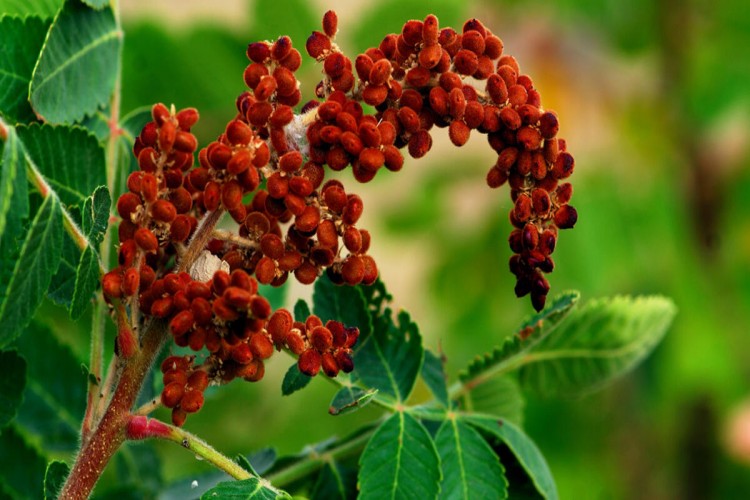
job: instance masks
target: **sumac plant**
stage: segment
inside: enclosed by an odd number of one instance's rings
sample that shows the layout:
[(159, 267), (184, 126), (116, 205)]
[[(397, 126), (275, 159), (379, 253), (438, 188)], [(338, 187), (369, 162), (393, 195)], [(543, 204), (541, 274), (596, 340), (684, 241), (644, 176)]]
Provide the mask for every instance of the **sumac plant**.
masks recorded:
[[(658, 297), (602, 299), (578, 307), (576, 291), (546, 299), (559, 231), (574, 227), (578, 213), (569, 205), (574, 158), (558, 132), (558, 115), (543, 108), (539, 91), (490, 28), (473, 18), (457, 29), (440, 27), (435, 16), (406, 22), (400, 33), (386, 35), (380, 44), (351, 59), (336, 44), (337, 16), (329, 10), (305, 43), (305, 57), (288, 36), (247, 45), (246, 90), (235, 99), (236, 114), (213, 142), (201, 147), (192, 132), (200, 111), (159, 103), (121, 118), (119, 72), (122, 32), (117, 11), (108, 2), (67, 0), (53, 16), (5, 15), (0, 19), (0, 100), (2, 148), (0, 179), (0, 343), (3, 374), (0, 384), (0, 490), (11, 498), (87, 498), (128, 441), (145, 441), (124, 461), (146, 470), (157, 457), (132, 455), (157, 440), (172, 441), (221, 471), (213, 481), (187, 481), (193, 488), (166, 485), (159, 481), (127, 482), (128, 467), (116, 466), (123, 484), (95, 494), (120, 498), (128, 489), (140, 496), (272, 498), (296, 495), (318, 498), (501, 498), (532, 491), (546, 498), (557, 498), (555, 483), (543, 457), (502, 403), (517, 385), (547, 395), (573, 395), (595, 389), (633, 367), (659, 342), (675, 313), (671, 301)], [(518, 297), (529, 295), (536, 313), (488, 354), (478, 356), (453, 378), (445, 372), (445, 355), (425, 347), (419, 329), (378, 277), (377, 236), (358, 226), (365, 204), (355, 188), (379, 175), (390, 176), (426, 155), (443, 127), (451, 144), (461, 148), (472, 135), (483, 135), (497, 156), (483, 184), (510, 189), (510, 265)], [(368, 405), (382, 409), (370, 424), (305, 448), (299, 455), (277, 458), (271, 448), (230, 459), (188, 431), (192, 417), (211, 401), (212, 386), (261, 382), (272, 356), (292, 361), (281, 388), (286, 395), (304, 388), (313, 376), (326, 377), (334, 387), (328, 413), (308, 410), (299, 422), (340, 417)], [(46, 313), (61, 305), (75, 321), (91, 307), (91, 352), (84, 373), (54, 320), (36, 312), (47, 298)], [(271, 305), (267, 296), (290, 279), (315, 287), (311, 304), (298, 300), (292, 311)], [(307, 55), (319, 63), (323, 78), (306, 101), (294, 73)], [(107, 328), (116, 330), (114, 345), (104, 340)], [(426, 389), (413, 395), (419, 378)]]

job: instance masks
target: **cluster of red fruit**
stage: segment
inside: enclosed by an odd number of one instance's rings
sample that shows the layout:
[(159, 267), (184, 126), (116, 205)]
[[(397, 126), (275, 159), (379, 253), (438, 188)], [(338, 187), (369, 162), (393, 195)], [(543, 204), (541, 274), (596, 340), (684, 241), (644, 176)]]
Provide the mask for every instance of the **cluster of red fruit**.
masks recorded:
[[(236, 99), (237, 114), (221, 135), (198, 153), (198, 165), (193, 167), (197, 141), (189, 131), (199, 117), (194, 108), (175, 112), (158, 103), (133, 147), (140, 169), (128, 177), (128, 192), (119, 197), (119, 266), (103, 277), (103, 291), (118, 313), (118, 326), (138, 331), (149, 317), (167, 320), (176, 345), (209, 352), (202, 364), (195, 366), (193, 357), (175, 359), (165, 365), (163, 403), (173, 409), (173, 421), (179, 425), (203, 404), (202, 393), (209, 381), (223, 383), (238, 377), (255, 382), (263, 377), (265, 360), (282, 347), (298, 356), (299, 370), (311, 376), (322, 370), (329, 376), (353, 370), (351, 350), (359, 331), (311, 316), (305, 323), (294, 322), (290, 313), (282, 309), (273, 313), (267, 300), (258, 294), (258, 283), (281, 286), (292, 273), (299, 282), (309, 285), (325, 272), (337, 284), (372, 284), (379, 270), (369, 254), (370, 234), (356, 226), (363, 212), (363, 200), (337, 180), (325, 179), (325, 165), (336, 172), (350, 166), (356, 181), (369, 182), (383, 165), (393, 172), (403, 168), (402, 148), (418, 159), (431, 149), (433, 127), (447, 127), (451, 143), (462, 147), (473, 131), (484, 134), (499, 157), (486, 178), (491, 188), (510, 183), (512, 201), (511, 270), (517, 277), (516, 294), (530, 294), (535, 309), (543, 308), (549, 285), (543, 274), (552, 271), (557, 230), (574, 226), (577, 216), (569, 204), (571, 184), (559, 182), (572, 174), (574, 162), (562, 139), (557, 139), (558, 121), (555, 113), (542, 110), (540, 96), (513, 57), (503, 54), (503, 42), (475, 19), (466, 22), (461, 33), (449, 28), (440, 29), (436, 16), (405, 23), (401, 34), (391, 34), (352, 61), (336, 46), (337, 18), (331, 10), (323, 17), (323, 31), (314, 31), (305, 44), (308, 54), (323, 64), (324, 78), (316, 88), (317, 99), (306, 103), (297, 116), (292, 109), (302, 101), (295, 73), (302, 59), (289, 38), (249, 44), (244, 80), (249, 88)], [(204, 215), (227, 212), (238, 225), (237, 232), (216, 230), (191, 239)], [(198, 255), (215, 263), (195, 270)], [(375, 107), (375, 114), (366, 114), (361, 102)]]
[[(572, 174), (574, 162), (563, 140), (556, 138), (559, 126), (556, 114), (542, 109), (540, 95), (529, 76), (521, 74), (516, 59), (503, 53), (503, 42), (475, 19), (465, 22), (461, 34), (450, 28), (439, 29), (436, 16), (406, 22), (400, 34), (388, 34), (378, 46), (369, 49), (352, 61), (343, 55), (335, 43), (336, 17), (331, 11), (324, 16), (323, 31), (313, 32), (306, 45), (309, 55), (322, 62), (326, 77), (317, 88), (318, 97), (327, 99), (319, 106), (315, 122), (307, 130), (310, 161), (339, 171), (351, 164), (354, 177), (361, 182), (368, 182), (382, 166), (395, 172), (404, 166), (400, 150), (405, 147), (413, 158), (421, 158), (432, 146), (432, 127), (447, 127), (450, 140), (457, 146), (464, 146), (473, 130), (485, 134), (499, 158), (488, 173), (487, 182), (493, 188), (509, 182), (514, 206), (509, 216), (515, 228), (509, 240), (515, 254), (509, 263), (517, 278), (516, 292), (519, 297), (531, 293), (532, 304), (538, 311), (544, 307), (549, 285), (543, 274), (552, 271), (554, 264), (550, 256), (555, 246), (558, 230), (573, 227), (578, 215), (568, 203), (572, 193), (571, 184), (559, 182)], [(374, 116), (363, 114), (360, 100), (376, 108)]]

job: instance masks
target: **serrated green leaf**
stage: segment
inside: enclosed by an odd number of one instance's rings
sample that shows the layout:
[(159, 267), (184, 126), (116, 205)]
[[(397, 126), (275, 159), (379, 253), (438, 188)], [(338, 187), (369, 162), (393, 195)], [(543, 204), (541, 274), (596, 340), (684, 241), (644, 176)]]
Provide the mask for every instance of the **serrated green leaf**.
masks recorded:
[(44, 18), (50, 18), (54, 17), (62, 5), (63, 0), (0, 0), (0, 11), (7, 15), (23, 17), (32, 16), (38, 16)]
[(17, 422), (27, 434), (36, 438), (45, 448), (51, 451), (73, 452), (77, 449), (81, 422), (84, 414), (86, 402), (87, 378), (80, 368), (80, 362), (74, 355), (70, 348), (60, 343), (49, 329), (34, 322), (25, 334), (18, 339), (17, 346), (26, 359), (28, 364), (27, 385), (24, 400), (19, 410)]
[(372, 390), (366, 391), (356, 387), (342, 387), (334, 396), (329, 407), (329, 414), (336, 416), (356, 411), (367, 405), (376, 394), (378, 390)]
[(462, 417), (462, 419), (483, 433), (500, 440), (507, 445), (531, 479), (539, 493), (548, 500), (556, 500), (558, 495), (555, 483), (546, 461), (540, 451), (529, 437), (514, 425), (507, 421), (485, 416), (470, 415)]
[(297, 363), (293, 363), (287, 371), (282, 382), (282, 394), (286, 396), (291, 394), (307, 386), (313, 378), (300, 372)]
[(54, 196), (47, 196), (39, 209), (26, 236), (17, 262), (12, 272), (8, 286), (0, 300), (0, 324), (4, 325), (0, 333), (0, 348), (6, 346), (19, 335), (29, 322), (41, 302), (60, 261), (63, 234), (62, 215), (59, 203)]
[(81, 127), (57, 126), (34, 124), (28, 126), (17, 127), (18, 135), (30, 160), (44, 177), (64, 205), (80, 207), (96, 188), (106, 184), (105, 169), (105, 155), (102, 147), (93, 135)]
[(424, 362), (421, 370), (421, 374), (423, 379), (439, 403), (444, 407), (449, 407), (447, 381), (443, 365), (444, 361), (428, 349), (424, 349)]
[(46, 470), (44, 478), (44, 500), (55, 500), (58, 498), (58, 494), (71, 468), (64, 462), (55, 460), (48, 464)]
[(23, 437), (12, 425), (3, 429), (0, 435), (0, 450), (4, 450), (0, 455), (0, 487), (13, 499), (23, 500), (41, 497), (47, 460), (30, 444)]
[(387, 290), (379, 276), (374, 283), (370, 285), (358, 285), (358, 287), (361, 291), (369, 308), (372, 313), (378, 313), (383, 311), (385, 305), (391, 302), (393, 297)]
[[(53, 277), (47, 292), (47, 297), (57, 304), (69, 309), (72, 301), (76, 280), (77, 270), (81, 257), (82, 253), (80, 249), (69, 233), (66, 230), (63, 235), (63, 240), (60, 264), (56, 273)], [(68, 212), (72, 213), (74, 219), (78, 218), (77, 210), (74, 208)]]
[(508, 483), (498, 457), (478, 432), (468, 425), (455, 418), (450, 418), (441, 425), (435, 437), (435, 442), (440, 458), (440, 462), (443, 478), (440, 484), (440, 499), (468, 499), (507, 498)]
[(89, 245), (81, 255), (76, 272), (75, 286), (70, 306), (70, 315), (73, 320), (79, 319), (90, 303), (94, 293), (98, 287), (100, 275), (100, 264), (97, 255)]
[(302, 299), (298, 299), (294, 307), (294, 317), (295, 321), (305, 322), (307, 318), (311, 315), (311, 312), (307, 302)]
[(345, 500), (356, 497), (356, 470), (333, 461), (325, 464), (320, 472), (310, 495), (310, 500)]
[(396, 324), (390, 318), (390, 308), (383, 315), (375, 318), (373, 331), (371, 335), (360, 336), (354, 354), (354, 373), (365, 385), (375, 389), (402, 402), (407, 400), (413, 388), (421, 368), (424, 357), (420, 333), (416, 324), (412, 322), (408, 313), (404, 311), (399, 312)]
[(238, 454), (235, 458), (235, 462), (248, 472), (255, 476), (260, 476), (254, 469), (248, 458), (241, 454)]
[(291, 498), (288, 494), (273, 487), (263, 479), (255, 478), (250, 478), (245, 480), (222, 482), (202, 495), (201, 500), (222, 499), (253, 500), (273, 500), (279, 498)]
[(334, 285), (327, 277), (316, 280), (313, 296), (313, 311), (324, 323), (329, 320), (341, 321), (346, 327), (358, 327), (360, 331), (360, 337), (369, 335), (372, 329), (372, 321), (360, 288), (355, 287)]
[(366, 446), (360, 458), (360, 468), (358, 478), (360, 494), (359, 498), (363, 500), (376, 499), (412, 499), (419, 500), (437, 498), (441, 476), (439, 458), (435, 445), (430, 435), (421, 423), (406, 413), (396, 412), (379, 427)]
[(615, 378), (629, 371), (648, 355), (661, 340), (671, 324), (676, 312), (675, 304), (667, 298), (655, 296), (635, 298), (619, 296), (589, 302), (571, 313), (552, 334), (541, 340), (527, 355), (520, 373), (522, 385), (542, 395), (556, 395), (571, 396), (596, 390)]
[(96, 247), (101, 243), (108, 226), (108, 222), (112, 200), (109, 191), (106, 186), (99, 186), (94, 191), (92, 195), (85, 199), (82, 214), (82, 229), (90, 244)]
[[(23, 149), (14, 128), (8, 126), (8, 136), (2, 145), (2, 153), (0, 167), (0, 237), (5, 236), (7, 231), (9, 239), (3, 241), (3, 246), (12, 247), (10, 238), (15, 239), (21, 231), (22, 221), (29, 215), (28, 190)], [(4, 256), (0, 252), (0, 257)]]
[(509, 376), (499, 376), (487, 380), (473, 387), (469, 393), (464, 396), (462, 408), (468, 411), (500, 417), (520, 426), (523, 421), (523, 411), (525, 402), (518, 382)]
[(51, 123), (70, 123), (95, 112), (97, 108), (105, 105), (111, 95), (119, 68), (122, 34), (117, 27), (112, 9), (93, 10), (77, 0), (67, 0), (53, 22), (31, 79), (29, 98), (36, 114)]
[(0, 429), (6, 426), (15, 416), (18, 409), (21, 404), (26, 383), (26, 360), (15, 351), (10, 351), (0, 351), (0, 364), (3, 368), (3, 375), (0, 379)]
[(0, 50), (0, 114), (7, 118), (7, 122), (26, 122), (36, 119), (27, 99), (28, 88), (31, 78), (32, 72), (45, 38), (50, 21), (44, 21), (39, 17), (28, 17), (24, 18), (7, 16), (3, 16), (0, 20), (0, 38), (3, 44), (3, 50)]
[(459, 374), (459, 378), (463, 383), (474, 379), (485, 378), (517, 362), (520, 355), (528, 351), (544, 338), (552, 333), (557, 326), (576, 303), (580, 296), (578, 292), (566, 292), (556, 298), (542, 311), (532, 316), (523, 323), (518, 333), (506, 339), (502, 345), (495, 348), (492, 352), (476, 358), (466, 369)]

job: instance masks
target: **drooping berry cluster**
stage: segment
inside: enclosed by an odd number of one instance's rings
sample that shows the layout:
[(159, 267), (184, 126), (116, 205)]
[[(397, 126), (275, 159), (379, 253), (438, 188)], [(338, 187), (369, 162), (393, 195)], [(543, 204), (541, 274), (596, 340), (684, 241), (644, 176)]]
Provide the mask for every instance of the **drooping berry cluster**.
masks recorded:
[[(558, 230), (572, 227), (578, 218), (575, 209), (567, 204), (572, 192), (570, 184), (559, 182), (572, 174), (574, 162), (562, 139), (556, 138), (559, 126), (556, 114), (541, 107), (541, 98), (530, 77), (521, 73), (516, 59), (503, 53), (503, 42), (475, 19), (465, 22), (461, 34), (450, 28), (440, 29), (435, 15), (407, 22), (400, 33), (387, 35), (380, 44), (358, 55), (354, 63), (341, 53), (335, 42), (336, 27), (335, 14), (328, 12), (323, 21), (323, 31), (313, 32), (306, 45), (309, 55), (323, 62), (325, 78), (316, 89), (319, 97), (327, 99), (318, 107), (317, 120), (308, 130), (311, 160), (340, 170), (351, 164), (354, 177), (361, 182), (368, 182), (384, 164), (391, 171), (402, 169), (403, 161), (399, 149), (406, 147), (411, 157), (420, 158), (432, 148), (432, 127), (447, 127), (450, 140), (456, 146), (464, 146), (473, 131), (487, 135), (490, 146), (498, 153), (498, 160), (488, 173), (487, 182), (493, 188), (509, 182), (514, 206), (509, 217), (515, 229), (509, 241), (515, 254), (511, 260), (511, 270), (517, 277), (516, 294), (522, 296), (530, 293), (535, 309), (542, 309), (550, 286), (543, 274), (551, 271), (554, 265), (550, 255), (554, 249)], [(360, 100), (377, 109), (375, 117), (363, 115)]]
[[(249, 64), (243, 76), (248, 89), (236, 99), (237, 113), (217, 139), (198, 152), (198, 165), (193, 165), (198, 142), (189, 131), (199, 117), (194, 108), (177, 112), (159, 103), (133, 146), (139, 169), (128, 177), (128, 192), (119, 197), (119, 266), (103, 277), (103, 292), (116, 311), (118, 328), (131, 336), (117, 345), (132, 346), (148, 320), (164, 320), (176, 345), (190, 348), (201, 357), (173, 357), (163, 367), (165, 387), (161, 401), (173, 411), (173, 421), (178, 425), (202, 406), (205, 386), (241, 378), (254, 382), (263, 378), (266, 360), (279, 348), (297, 355), (300, 372), (313, 376), (321, 370), (330, 377), (353, 370), (352, 350), (359, 330), (312, 316), (299, 323), (284, 308), (273, 312), (267, 300), (258, 294), (258, 283), (280, 286), (292, 275), (301, 283), (310, 284), (325, 272), (335, 284), (372, 284), (378, 276), (377, 264), (369, 254), (371, 234), (357, 226), (363, 211), (363, 200), (336, 179), (326, 179), (326, 167), (338, 172), (350, 166), (355, 180), (368, 183), (384, 165), (391, 172), (404, 168), (403, 148), (414, 158), (421, 158), (431, 149), (433, 127), (446, 128), (453, 145), (464, 146), (473, 131), (486, 135), (498, 158), (486, 177), (490, 188), (509, 183), (513, 200), (510, 267), (517, 279), (516, 294), (530, 294), (534, 308), (542, 309), (550, 286), (543, 274), (551, 271), (558, 230), (574, 226), (577, 212), (568, 204), (573, 188), (564, 180), (573, 172), (574, 162), (563, 140), (556, 137), (559, 127), (556, 113), (542, 109), (540, 95), (513, 57), (503, 54), (503, 42), (475, 19), (465, 22), (462, 32), (439, 27), (436, 16), (406, 23), (399, 34), (390, 34), (352, 61), (335, 44), (338, 20), (331, 10), (323, 17), (323, 30), (314, 32), (305, 43), (308, 54), (323, 64), (324, 79), (315, 88), (317, 100), (311, 100), (295, 115), (301, 96), (295, 73), (302, 59), (288, 37), (248, 45)], [(214, 228), (224, 211), (237, 223), (235, 231)], [(375, 107), (370, 115), (361, 103)]]

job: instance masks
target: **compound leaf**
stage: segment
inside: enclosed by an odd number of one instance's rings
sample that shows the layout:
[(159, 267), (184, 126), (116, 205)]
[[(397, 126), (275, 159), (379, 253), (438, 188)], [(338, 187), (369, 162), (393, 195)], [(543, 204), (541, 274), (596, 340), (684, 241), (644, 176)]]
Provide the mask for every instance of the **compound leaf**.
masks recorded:
[(424, 349), (424, 363), (421, 370), (421, 374), (423, 379), (437, 400), (444, 407), (449, 407), (447, 381), (444, 369), (443, 360), (428, 349)]
[(592, 301), (570, 313), (554, 332), (539, 342), (527, 356), (526, 362), (520, 373), (522, 385), (542, 395), (572, 396), (598, 389), (608, 382), (632, 369), (660, 342), (673, 320), (676, 310), (674, 303), (667, 298), (656, 296), (634, 298), (619, 296)]
[(75, 286), (69, 311), (72, 319), (77, 320), (85, 311), (91, 300), (93, 294), (98, 287), (100, 275), (100, 263), (95, 251), (89, 246), (82, 252), (76, 271), (76, 275)]
[(519, 384), (515, 378), (506, 375), (494, 377), (473, 387), (464, 397), (462, 406), (475, 413), (481, 413), (502, 418), (520, 426), (522, 424), (525, 401)]
[(508, 483), (498, 457), (479, 433), (470, 426), (455, 418), (449, 418), (443, 422), (436, 435), (435, 441), (441, 462), (442, 478), (439, 499), (464, 499), (507, 498)]
[(9, 351), (0, 351), (0, 364), (3, 368), (3, 375), (0, 379), (0, 430), (4, 427), (14, 418), (23, 398), (23, 393), (26, 383), (26, 360), (14, 350)]
[[(8, 239), (4, 239), (2, 243), (4, 251), (10, 248), (11, 240), (17, 237), (21, 231), (23, 219), (27, 217), (29, 213), (28, 191), (23, 147), (18, 138), (16, 131), (13, 127), (8, 127), (8, 135), (2, 146), (2, 153), (0, 167), (0, 239), (8, 234)], [(4, 257), (4, 253), (0, 253), (0, 257)]]
[(4, 325), (0, 333), (0, 347), (6, 346), (23, 331), (41, 302), (59, 265), (63, 238), (62, 210), (55, 196), (47, 196), (41, 204), (22, 245), (20, 255), (11, 274), (8, 286), (0, 298), (0, 324)]
[(118, 73), (122, 40), (122, 33), (118, 30), (112, 8), (94, 10), (77, 0), (67, 0), (53, 22), (31, 78), (29, 97), (33, 109), (40, 118), (51, 123), (73, 122), (93, 113), (99, 107), (105, 105), (113, 90), (116, 77)]
[(11, 122), (26, 122), (36, 119), (27, 99), (28, 95), (28, 89), (33, 69), (44, 41), (49, 25), (49, 21), (44, 21), (39, 17), (32, 17), (20, 18), (5, 15), (0, 20), (0, 38), (3, 44), (3, 50), (0, 50), (0, 113)]
[(360, 468), (358, 478), (361, 499), (420, 499), (437, 498), (441, 477), (440, 466), (438, 454), (431, 436), (421, 423), (405, 412), (396, 412), (378, 428), (366, 446), (360, 458)]

